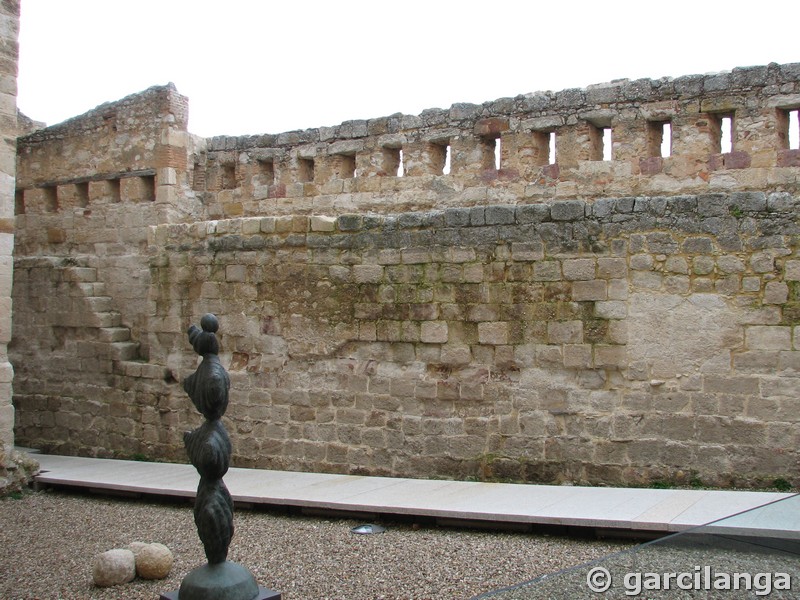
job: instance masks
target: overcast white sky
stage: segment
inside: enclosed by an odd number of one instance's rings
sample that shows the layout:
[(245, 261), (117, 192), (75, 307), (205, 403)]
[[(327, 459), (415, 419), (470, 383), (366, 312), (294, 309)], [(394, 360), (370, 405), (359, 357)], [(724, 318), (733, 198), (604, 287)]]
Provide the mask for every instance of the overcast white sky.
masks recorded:
[(53, 124), (129, 94), (172, 81), (190, 101), (190, 131), (203, 136), (272, 133), (337, 124), (345, 120), (373, 118), (397, 113), (418, 114), (425, 108), (447, 108), (455, 102), (480, 102), (537, 91), (566, 89), (623, 78), (662, 77), (731, 70), (736, 66), (800, 62), (798, 35), (800, 2), (793, 0), (751, 2), (611, 0), (600, 1), (470, 0), (291, 0), (22, 0), (18, 105), (31, 118)]

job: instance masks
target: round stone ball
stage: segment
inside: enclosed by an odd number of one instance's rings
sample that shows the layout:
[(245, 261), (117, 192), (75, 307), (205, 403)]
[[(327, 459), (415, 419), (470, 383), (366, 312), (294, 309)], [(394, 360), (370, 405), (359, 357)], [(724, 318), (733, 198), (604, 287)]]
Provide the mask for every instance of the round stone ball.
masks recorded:
[(137, 557), (140, 551), (144, 548), (148, 546), (149, 544), (142, 542), (135, 541), (129, 544), (126, 548), (133, 552), (135, 557)]
[(165, 579), (169, 574), (174, 562), (173, 554), (165, 545), (158, 543), (144, 544), (135, 555), (136, 574), (143, 579)]
[(124, 584), (133, 580), (136, 575), (135, 555), (130, 549), (114, 549), (94, 556), (92, 572), (94, 584), (99, 587), (107, 587)]
[(219, 327), (219, 323), (217, 318), (213, 313), (208, 313), (203, 315), (200, 322), (201, 328), (204, 331), (214, 333), (218, 331)]

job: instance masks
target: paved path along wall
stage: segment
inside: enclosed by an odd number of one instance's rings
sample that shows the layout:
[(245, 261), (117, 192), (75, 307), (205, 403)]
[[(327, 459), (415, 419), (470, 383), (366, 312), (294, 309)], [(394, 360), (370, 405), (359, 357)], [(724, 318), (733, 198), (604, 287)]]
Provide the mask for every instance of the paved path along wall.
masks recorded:
[(793, 480), (797, 468), (800, 289), (797, 212), (800, 153), (789, 140), (800, 102), (800, 65), (771, 65), (706, 76), (624, 82), (377, 119), (278, 135), (201, 139), (186, 133), (186, 100), (172, 87), (154, 88), (20, 140), (14, 297), (17, 436), (27, 444), (67, 453), (183, 460), (182, 432), (197, 423), (177, 382), (195, 368), (184, 330), (209, 310), (220, 316), (221, 356), (234, 384), (228, 420), (238, 466), (418, 477), (495, 478), (527, 481), (644, 484), (658, 480), (764, 486), (779, 477)]

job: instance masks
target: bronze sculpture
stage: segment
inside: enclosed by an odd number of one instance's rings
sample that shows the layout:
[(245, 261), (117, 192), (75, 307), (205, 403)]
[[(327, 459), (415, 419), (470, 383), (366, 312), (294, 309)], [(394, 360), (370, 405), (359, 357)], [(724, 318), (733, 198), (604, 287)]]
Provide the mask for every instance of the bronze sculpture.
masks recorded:
[(206, 314), (201, 321), (202, 330), (195, 325), (191, 326), (188, 332), (189, 339), (196, 353), (202, 357), (202, 361), (196, 371), (184, 380), (183, 387), (195, 406), (206, 420), (200, 427), (184, 434), (184, 441), (190, 461), (201, 476), (194, 508), (194, 518), (209, 564), (218, 564), (226, 560), (230, 542), (233, 536), (233, 503), (227, 488), (222, 479), (228, 469), (232, 449), (229, 437), (220, 419), (227, 409), (230, 380), (218, 357), (219, 346), (215, 335), (218, 328), (218, 321), (214, 315)]
[(200, 476), (194, 508), (194, 518), (208, 563), (191, 571), (182, 581), (179, 591), (161, 595), (161, 600), (281, 600), (279, 593), (259, 587), (250, 572), (242, 566), (227, 560), (228, 549), (234, 532), (233, 517), (233, 500), (222, 478), (228, 470), (232, 451), (230, 439), (221, 420), (228, 406), (230, 379), (219, 359), (219, 344), (216, 335), (220, 324), (214, 314), (205, 314), (201, 320), (201, 328), (193, 324), (188, 331), (189, 342), (202, 360), (196, 371), (183, 380), (183, 387), (197, 409), (207, 419), (201, 426), (184, 434), (184, 442), (190, 460)]

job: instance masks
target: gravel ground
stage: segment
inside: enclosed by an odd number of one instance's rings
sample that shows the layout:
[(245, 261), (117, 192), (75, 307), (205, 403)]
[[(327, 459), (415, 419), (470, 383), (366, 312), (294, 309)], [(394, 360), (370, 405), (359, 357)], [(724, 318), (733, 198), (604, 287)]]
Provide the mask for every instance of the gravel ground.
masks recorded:
[[(789, 547), (776, 548), (757, 542), (740, 544), (727, 536), (710, 536), (711, 540), (685, 541), (686, 545), (671, 543), (666, 539), (652, 545), (638, 546), (635, 551), (617, 554), (592, 565), (584, 565), (545, 579), (529, 586), (524, 585), (515, 590), (510, 590), (491, 600), (595, 600), (599, 597), (617, 599), (636, 597), (652, 600), (706, 600), (710, 599), (743, 600), (766, 597), (772, 600), (797, 600), (800, 571), (796, 541)], [(592, 593), (586, 582), (590, 579), (595, 585), (608, 586), (605, 592)]]
[[(279, 515), (271, 512), (239, 510), (234, 514), (236, 531), (228, 558), (248, 567), (262, 586), (282, 592), (284, 600), (362, 600), (463, 599), (549, 573), (629, 547), (631, 543), (575, 539), (537, 534), (484, 532), (402, 523), (384, 523), (387, 533), (356, 536), (349, 530), (364, 521)], [(205, 562), (189, 504), (168, 504), (49, 491), (25, 493), (22, 498), (0, 500), (0, 599), (119, 600), (157, 599), (160, 593), (177, 589), (184, 574)], [(91, 562), (95, 554), (137, 541), (165, 543), (176, 557), (170, 577), (160, 581), (139, 580), (122, 586), (100, 589), (91, 584)]]

